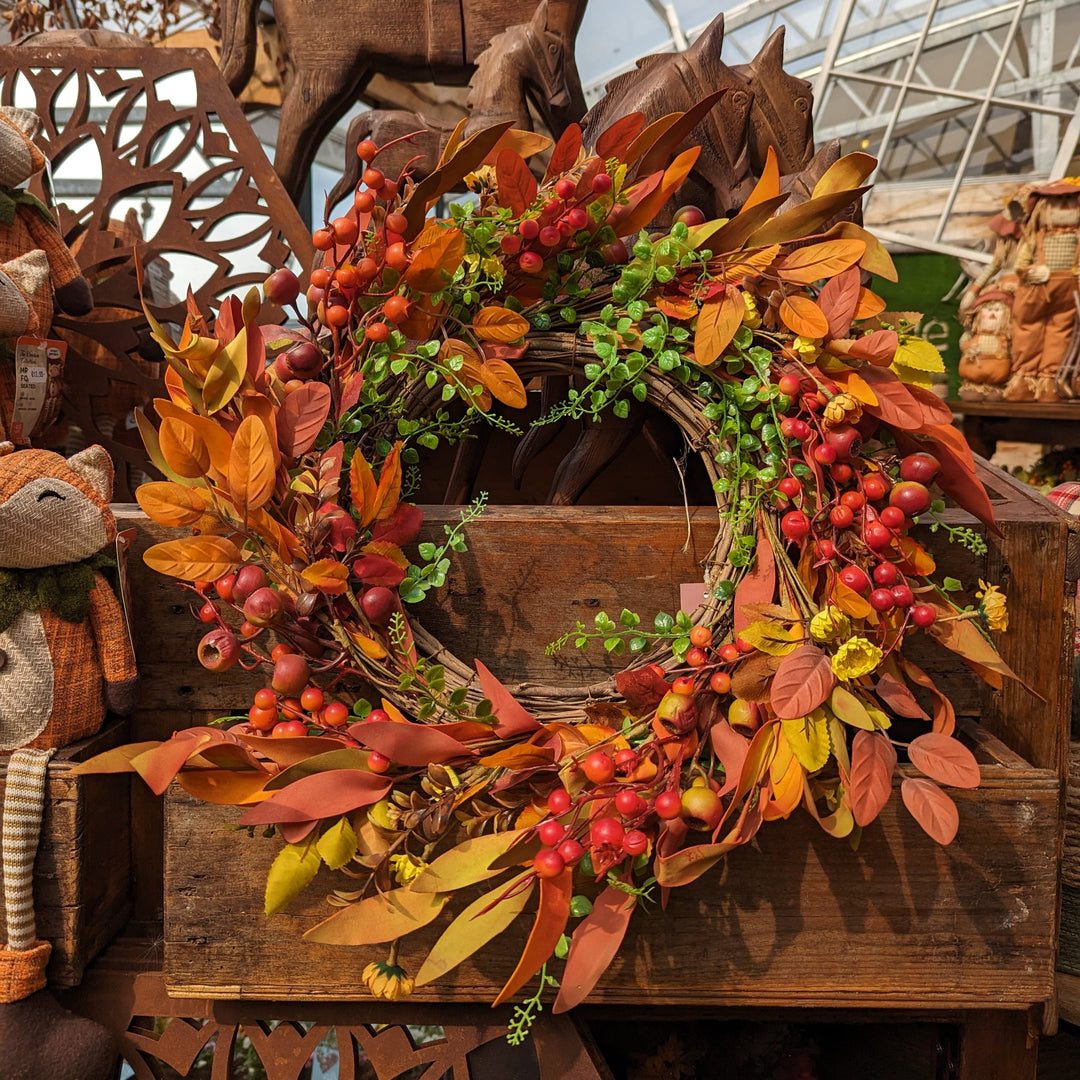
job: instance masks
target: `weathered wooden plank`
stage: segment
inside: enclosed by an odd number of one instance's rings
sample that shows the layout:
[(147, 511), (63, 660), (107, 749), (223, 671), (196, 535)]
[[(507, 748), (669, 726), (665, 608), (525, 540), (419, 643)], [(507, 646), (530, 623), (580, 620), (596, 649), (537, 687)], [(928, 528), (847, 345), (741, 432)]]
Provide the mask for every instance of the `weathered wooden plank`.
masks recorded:
[[(1056, 899), (1056, 846), (1059, 784), (1053, 773), (984, 766), (984, 785), (976, 792), (957, 792), (962, 832), (952, 847), (942, 849), (924, 836), (893, 795), (881, 819), (864, 834), (858, 854), (822, 833), (804, 816), (763, 830), (755, 849), (736, 853), (721, 870), (688, 888), (673, 890), (667, 912), (636, 915), (623, 951), (592, 997), (596, 1003), (781, 1006), (796, 1000), (808, 1007), (898, 1007), (916, 1000), (924, 1008), (1015, 1007), (1048, 998), (1053, 988), (1053, 940), (1048, 932)], [(327, 875), (286, 912), (269, 920), (262, 915), (262, 883), (279, 843), (240, 835), (227, 826), (237, 815), (229, 809), (199, 805), (178, 790), (168, 796), (166, 863), (166, 974), (171, 992), (192, 996), (333, 999), (362, 998), (358, 974), (382, 950), (333, 948), (300, 942), (300, 935), (328, 912), (321, 897), (335, 885)], [(522, 924), (436, 985), (417, 992), (420, 1000), (481, 1001), (493, 999), (512, 968), (528, 927)], [(438, 932), (434, 926), (403, 946), (404, 965), (414, 971)]]
[[(111, 940), (129, 918), (132, 909), (131, 870), (130, 778), (125, 775), (103, 776), (71, 776), (70, 771), (76, 763), (126, 741), (128, 734), (126, 722), (113, 721), (95, 736), (61, 750), (49, 764), (45, 809), (34, 877), (35, 912), (38, 934), (54, 943), (47, 974), (54, 986), (76, 986), (86, 965)], [(0, 759), (0, 801), (3, 795), (7, 759)], [(4, 925), (4, 902), (0, 887), (0, 925)]]

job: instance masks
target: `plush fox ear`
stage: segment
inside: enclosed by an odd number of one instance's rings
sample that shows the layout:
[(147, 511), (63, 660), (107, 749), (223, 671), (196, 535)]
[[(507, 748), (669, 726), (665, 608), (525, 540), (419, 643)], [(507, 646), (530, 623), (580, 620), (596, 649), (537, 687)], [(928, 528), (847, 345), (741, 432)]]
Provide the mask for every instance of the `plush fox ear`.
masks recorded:
[(98, 445), (93, 445), (66, 460), (67, 465), (87, 483), (88, 483), (99, 496), (102, 506), (106, 505), (111, 501), (114, 473), (112, 460), (106, 450)]
[(1, 107), (0, 112), (0, 183), (11, 188), (19, 185), (41, 170), (45, 163), (45, 156), (32, 140), (40, 129), (40, 120), (33, 112), (12, 107)]

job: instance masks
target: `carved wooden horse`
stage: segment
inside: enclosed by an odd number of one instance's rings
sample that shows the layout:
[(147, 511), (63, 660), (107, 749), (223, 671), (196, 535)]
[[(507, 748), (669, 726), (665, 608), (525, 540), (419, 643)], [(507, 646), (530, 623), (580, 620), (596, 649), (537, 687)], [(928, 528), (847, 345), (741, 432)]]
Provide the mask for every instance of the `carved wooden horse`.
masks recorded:
[[(376, 71), (409, 81), (431, 81), (446, 85), (466, 85), (492, 39), (514, 26), (518, 32), (505, 41), (506, 61), (503, 74), (526, 80), (533, 86), (531, 95), (556, 133), (584, 113), (584, 102), (573, 62), (573, 44), (587, 0), (548, 0), (542, 15), (535, 0), (433, 0), (395, 7), (375, 0), (272, 0), (275, 16), (295, 76), (284, 98), (275, 155), (275, 167), (291, 197), (298, 199), (319, 143), (353, 103)], [(254, 70), (257, 0), (221, 0), (221, 68), (234, 93), (239, 93)], [(498, 80), (481, 96), (492, 103), (502, 96), (523, 106), (526, 91)], [(527, 111), (517, 119), (522, 127), (528, 124)]]

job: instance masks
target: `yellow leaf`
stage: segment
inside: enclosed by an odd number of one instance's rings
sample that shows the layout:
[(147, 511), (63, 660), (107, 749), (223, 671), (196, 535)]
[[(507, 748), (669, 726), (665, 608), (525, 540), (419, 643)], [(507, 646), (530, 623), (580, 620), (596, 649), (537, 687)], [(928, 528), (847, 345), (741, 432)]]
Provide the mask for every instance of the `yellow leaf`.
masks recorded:
[(190, 525), (200, 518), (206, 508), (206, 503), (198, 490), (175, 483), (166, 481), (144, 483), (136, 490), (136, 500), (145, 513), (154, 520), (164, 525), (174, 527)]
[(205, 442), (192, 426), (179, 420), (169, 418), (162, 421), (158, 434), (161, 453), (173, 472), (189, 479), (204, 477), (210, 469), (210, 454)]
[(831, 278), (856, 264), (866, 250), (866, 244), (860, 239), (834, 239), (798, 248), (777, 262), (774, 268), (781, 279), (795, 284), (808, 285), (822, 278)]
[(842, 686), (838, 685), (834, 688), (830, 700), (830, 705), (837, 718), (850, 726), (874, 732), (877, 728), (866, 708), (857, 696)]
[[(433, 861), (412, 883), (411, 887), (414, 891), (429, 893), (443, 893), (457, 890), (488, 879), (505, 869), (504, 864), (493, 870), (491, 866), (513, 849), (529, 833), (530, 829), (519, 829), (484, 835), (465, 840)], [(531, 857), (531, 853), (523, 853), (522, 858)]]
[(242, 561), (240, 549), (226, 537), (201, 535), (195, 537), (176, 539), (151, 546), (144, 554), (144, 560), (147, 566), (165, 575), (183, 580), (198, 581), (216, 580), (238, 568)]
[(552, 139), (539, 133), (521, 129), (512, 128), (501, 136), (495, 146), (484, 159), (483, 164), (494, 165), (499, 152), (505, 149), (513, 150), (525, 159), (545, 151), (554, 145)]
[(853, 190), (863, 184), (877, 166), (877, 159), (865, 153), (855, 152), (842, 157), (832, 164), (817, 182), (811, 196), (813, 198), (839, 191)]
[(421, 893), (408, 888), (398, 888), (386, 893), (374, 895), (343, 908), (305, 933), (305, 939), (326, 944), (359, 946), (384, 943), (405, 935), (430, 923), (438, 916), (449, 897), (445, 894)]
[(828, 319), (817, 304), (808, 297), (798, 294), (786, 296), (779, 308), (779, 316), (789, 330), (798, 335), (811, 338), (824, 338), (828, 333)]
[(247, 326), (244, 325), (234, 339), (220, 350), (207, 374), (203, 387), (203, 404), (208, 414), (213, 414), (229, 404), (242, 384), (247, 370)]
[(480, 370), (480, 375), (484, 386), (489, 390), (493, 397), (509, 407), (517, 409), (524, 408), (527, 402), (527, 395), (522, 381), (512, 366), (504, 360), (497, 358), (484, 360)]
[(249, 512), (264, 506), (273, 495), (276, 477), (273, 450), (265, 424), (258, 416), (248, 415), (240, 424), (232, 444), (229, 467), (229, 487), (239, 511), (246, 522)]
[(775, 622), (759, 621), (750, 624), (739, 631), (738, 636), (759, 650), (773, 656), (784, 656), (794, 650), (803, 640), (802, 627), (797, 625), (789, 628)]
[(321, 860), (332, 870), (339, 869), (348, 863), (357, 852), (358, 842), (356, 834), (347, 817), (341, 817), (338, 822), (325, 831), (317, 842), (316, 847)]
[(309, 843), (286, 845), (275, 859), (268, 873), (265, 892), (264, 909), (267, 916), (277, 913), (300, 894), (316, 875), (321, 865), (321, 859), (314, 845)]
[(721, 357), (741, 324), (746, 310), (741, 291), (735, 285), (728, 285), (721, 297), (707, 300), (699, 312), (695, 330), (694, 351), (697, 363), (704, 366), (710, 365)]
[(477, 337), (483, 340), (506, 344), (516, 341), (529, 332), (530, 324), (523, 316), (504, 307), (489, 306), (482, 309), (477, 313), (473, 323), (473, 329)]
[(830, 757), (831, 749), (828, 719), (823, 709), (816, 709), (808, 717), (781, 721), (781, 727), (794, 755), (808, 772), (813, 773), (824, 767)]
[(936, 373), (945, 371), (945, 366), (940, 353), (934, 345), (924, 339), (918, 338), (909, 338), (898, 346), (894, 360), (894, 364), (925, 372)]
[(368, 657), (377, 660), (383, 659), (388, 655), (386, 650), (378, 641), (365, 635), (359, 631), (346, 626), (346, 630), (353, 643)]
[(527, 874), (508, 882), (503, 882), (477, 899), (460, 913), (441, 935), (417, 974), (414, 985), (422, 986), (435, 980), (451, 970), (490, 941), (509, 926), (525, 908), (534, 890), (535, 880), (505, 899), (498, 899), (508, 890), (521, 883), (532, 874)]

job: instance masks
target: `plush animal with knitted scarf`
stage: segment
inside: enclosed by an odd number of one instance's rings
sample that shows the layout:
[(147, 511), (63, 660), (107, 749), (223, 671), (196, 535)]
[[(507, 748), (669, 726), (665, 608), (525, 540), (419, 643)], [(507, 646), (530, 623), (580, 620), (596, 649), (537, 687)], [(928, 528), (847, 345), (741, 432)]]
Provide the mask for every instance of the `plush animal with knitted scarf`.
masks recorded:
[[(36, 114), (23, 109), (0, 107), (0, 438), (5, 440), (16, 388), (12, 355), (15, 341), (22, 333), (45, 338), (49, 334), (55, 307), (68, 315), (83, 316), (93, 309), (92, 291), (47, 207), (20, 186), (43, 169), (46, 159), (33, 140), (41, 126)], [(35, 431), (26, 436), (39, 434), (55, 417), (55, 407), (44, 410)], [(49, 396), (50, 403), (58, 402), (58, 393)]]
[(8, 442), (0, 445), (0, 755), (9, 754), (3, 808), (2, 862), (7, 941), (0, 949), (0, 1080), (105, 1080), (116, 1075), (117, 1051), (106, 1029), (62, 1010), (44, 989), (51, 944), (37, 939), (33, 906), (32, 875), (43, 809), (47, 762), (55, 750), (99, 730), (107, 709), (128, 712), (134, 704), (135, 666), (119, 602), (101, 572), (101, 549), (116, 539), (116, 521), (110, 509), (113, 473), (111, 460), (101, 447), (93, 446), (68, 460), (38, 448), (15, 452)]

